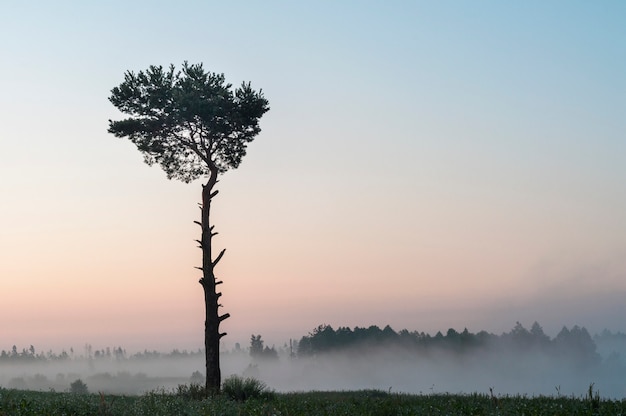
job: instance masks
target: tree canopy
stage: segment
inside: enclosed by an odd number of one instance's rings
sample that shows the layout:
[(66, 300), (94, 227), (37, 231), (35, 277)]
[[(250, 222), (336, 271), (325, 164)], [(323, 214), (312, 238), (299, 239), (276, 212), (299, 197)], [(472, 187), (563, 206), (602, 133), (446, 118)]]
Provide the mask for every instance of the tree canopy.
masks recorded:
[(264, 98), (262, 90), (254, 91), (249, 83), (242, 83), (239, 88), (233, 89), (231, 84), (226, 83), (224, 75), (205, 71), (202, 64), (189, 64), (185, 62), (179, 72), (172, 64), (166, 71), (162, 66), (151, 66), (145, 71), (126, 71), (124, 82), (112, 90), (109, 99), (114, 106), (131, 117), (117, 121), (109, 121), (109, 132), (118, 137), (128, 137), (144, 155), (144, 161), (150, 165), (158, 163), (170, 179), (178, 179), (188, 183), (202, 176), (220, 174), (231, 168), (237, 168), (246, 153), (247, 146), (260, 131), (259, 120), (263, 114), (269, 110), (268, 101)]

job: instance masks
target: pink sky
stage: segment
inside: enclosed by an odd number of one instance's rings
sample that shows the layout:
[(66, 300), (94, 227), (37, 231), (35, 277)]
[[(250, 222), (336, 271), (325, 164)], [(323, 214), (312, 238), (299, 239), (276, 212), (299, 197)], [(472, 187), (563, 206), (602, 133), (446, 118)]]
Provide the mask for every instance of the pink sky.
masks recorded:
[[(224, 346), (247, 345), (252, 332), (277, 345), (302, 336), (320, 324), (351, 327), (375, 325), (433, 333), (451, 328), (502, 333), (519, 321), (528, 327), (536, 320), (553, 336), (564, 325), (586, 325), (592, 334), (605, 329), (625, 331), (623, 295), (626, 290), (626, 165), (625, 8), (620, 3), (503, 5), (498, 2), (452, 8), (436, 3), (399, 6), (324, 2), (309, 6), (266, 4), (194, 6), (196, 14), (180, 8), (150, 7), (154, 15), (146, 19), (140, 6), (101, 6), (70, 2), (50, 9), (11, 5), (0, 26), (0, 37), (14, 40), (2, 52), (0, 118), (0, 350), (35, 345), (36, 349), (123, 346), (129, 349), (196, 349), (203, 345), (203, 309), (196, 243), (200, 183), (186, 184), (168, 181), (158, 167), (147, 167), (133, 145), (107, 134), (107, 119), (121, 117), (107, 100), (110, 89), (120, 83), (126, 70), (140, 70), (150, 65), (200, 61), (235, 85), (246, 79), (264, 91), (272, 107), (240, 168), (223, 176), (213, 212), (218, 235), (215, 244), (228, 250), (219, 267), (225, 310), (233, 316), (224, 323)], [(201, 17), (213, 12), (226, 17), (209, 26)], [(228, 23), (237, 16), (245, 30), (233, 34)], [(128, 33), (113, 32), (113, 27), (128, 27)]]

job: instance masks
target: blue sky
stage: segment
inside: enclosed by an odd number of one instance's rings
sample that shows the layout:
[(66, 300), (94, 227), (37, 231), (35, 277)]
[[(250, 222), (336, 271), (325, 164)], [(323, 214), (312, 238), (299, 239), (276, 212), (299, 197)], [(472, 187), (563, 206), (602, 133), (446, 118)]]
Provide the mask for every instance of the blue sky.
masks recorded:
[(0, 193), (0, 283), (11, 297), (0, 306), (0, 323), (10, 343), (64, 345), (75, 344), (195, 347), (202, 344), (202, 300), (195, 270), (200, 255), (194, 244), (200, 185), (169, 182), (157, 167), (148, 168), (133, 145), (107, 134), (108, 120), (122, 117), (106, 99), (127, 70), (139, 71), (147, 66), (202, 62), (209, 71), (222, 72), (234, 86), (245, 80), (264, 91), (271, 108), (262, 121), (263, 130), (238, 170), (224, 174), (214, 212), (222, 246), (228, 248), (222, 266), (228, 342), (246, 343), (251, 332), (277, 343), (301, 336), (319, 324), (362, 326), (373, 324), (434, 332), (451, 328), (499, 332), (538, 320), (548, 332), (576, 324), (625, 331), (621, 298), (626, 288), (626, 116), (626, 4), (618, 1), (594, 2), (247, 2), (4, 2), (0, 20), (0, 90)]

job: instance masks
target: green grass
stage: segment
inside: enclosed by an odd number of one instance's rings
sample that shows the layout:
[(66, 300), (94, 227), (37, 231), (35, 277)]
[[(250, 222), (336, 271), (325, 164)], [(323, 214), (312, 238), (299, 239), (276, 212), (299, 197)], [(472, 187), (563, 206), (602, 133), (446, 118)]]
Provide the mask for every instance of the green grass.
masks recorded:
[(163, 415), (266, 415), (286, 416), (311, 415), (525, 415), (626, 415), (626, 401), (600, 399), (595, 396), (579, 397), (543, 397), (505, 396), (494, 399), (487, 394), (453, 395), (446, 394), (416, 395), (389, 393), (382, 391), (369, 391), (277, 393), (243, 401), (231, 399), (225, 395), (201, 400), (195, 400), (179, 392), (156, 391), (140, 396), (131, 396), (45, 392), (10, 390), (0, 388), (0, 416), (87, 416), (100, 415), (104, 416)]

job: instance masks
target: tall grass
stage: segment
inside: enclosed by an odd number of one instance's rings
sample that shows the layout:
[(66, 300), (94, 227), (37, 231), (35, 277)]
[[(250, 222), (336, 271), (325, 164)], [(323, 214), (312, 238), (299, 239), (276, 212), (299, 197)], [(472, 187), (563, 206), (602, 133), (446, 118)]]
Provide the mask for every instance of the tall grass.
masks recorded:
[(100, 394), (81, 394), (9, 390), (0, 388), (0, 416), (130, 416), (149, 415), (154, 416), (177, 415), (193, 416), (198, 415), (249, 416), (264, 415), (289, 416), (308, 415), (368, 415), (372, 416), (403, 415), (610, 415), (626, 415), (626, 400), (602, 400), (592, 386), (584, 397), (554, 397), (498, 396), (496, 403), (491, 394), (450, 395), (446, 394), (411, 395), (372, 390), (364, 391), (309, 392), (303, 393), (271, 393), (261, 384), (243, 379), (234, 379), (225, 384), (225, 392), (232, 387), (239, 393), (252, 389), (258, 397), (247, 396), (244, 400), (223, 394), (195, 401), (190, 395), (182, 395), (175, 391), (156, 390), (140, 396), (115, 396)]

